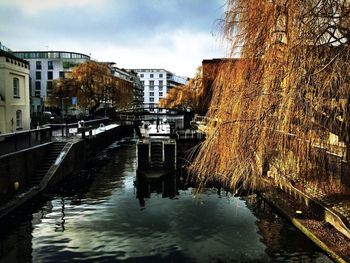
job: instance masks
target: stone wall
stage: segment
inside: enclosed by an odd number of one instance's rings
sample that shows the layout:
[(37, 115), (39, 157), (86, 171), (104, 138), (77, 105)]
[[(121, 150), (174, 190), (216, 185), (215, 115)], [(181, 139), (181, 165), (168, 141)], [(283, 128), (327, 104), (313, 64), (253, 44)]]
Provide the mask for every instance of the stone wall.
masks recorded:
[(44, 158), (51, 143), (46, 143), (46, 144), (38, 146), (2, 156), (0, 158), (0, 197), (2, 197), (15, 192), (14, 189), (14, 183), (19, 182), (20, 189), (28, 184), (27, 183), (39, 164)]
[[(39, 164), (44, 158), (52, 142), (24, 150), (23, 150), (0, 157), (0, 198), (4, 199), (10, 197), (15, 193), (14, 184), (15, 182), (19, 182), (20, 189), (23, 189), (27, 184), (37, 168)], [(111, 129), (97, 135), (97, 136), (74, 142), (70, 149), (65, 155), (63, 160), (50, 179), (49, 185), (55, 184), (76, 170), (82, 167), (89, 159), (94, 157), (101, 151), (105, 149), (115, 141), (133, 133), (133, 126), (118, 126), (118, 127)]]

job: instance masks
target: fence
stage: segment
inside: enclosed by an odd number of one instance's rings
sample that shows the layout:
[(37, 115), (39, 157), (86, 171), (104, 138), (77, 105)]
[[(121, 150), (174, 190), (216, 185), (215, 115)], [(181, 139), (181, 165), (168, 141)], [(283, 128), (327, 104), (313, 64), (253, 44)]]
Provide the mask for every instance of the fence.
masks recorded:
[[(69, 124), (51, 124), (52, 132), (52, 136), (59, 137), (70, 137), (74, 136), (79, 132), (79, 123), (71, 123)], [(92, 120), (81, 122), (80, 125), (82, 127), (93, 129), (97, 128), (102, 124), (107, 126), (110, 122), (109, 118), (101, 118), (103, 119)]]
[(14, 152), (32, 147), (38, 145), (52, 141), (51, 140), (52, 135), (50, 126), (45, 128), (36, 129), (18, 132), (0, 135), (0, 156), (3, 155)]
[(177, 129), (183, 129), (184, 127), (184, 116), (177, 116), (169, 115), (163, 114), (165, 115), (160, 114), (156, 115), (149, 114), (145, 115), (137, 115), (139, 116), (133, 115), (124, 115), (120, 114), (117, 119), (120, 125), (133, 125), (138, 122), (144, 121), (152, 123), (155, 123), (157, 118), (157, 117), (162, 119), (161, 120), (165, 119), (169, 122), (174, 122)]
[(205, 139), (205, 134), (197, 132), (196, 130), (178, 130), (180, 131), (176, 131), (177, 138), (178, 140), (185, 139), (185, 140), (190, 139), (201, 140)]
[[(42, 144), (46, 143), (51, 141), (52, 137), (71, 137), (78, 133), (78, 123), (73, 123), (69, 124), (52, 124), (48, 127), (43, 128), (24, 131), (0, 135), (0, 156)], [(106, 125), (110, 122), (109, 118), (86, 121), (82, 125), (82, 127), (85, 127), (85, 130), (98, 128), (101, 124)]]

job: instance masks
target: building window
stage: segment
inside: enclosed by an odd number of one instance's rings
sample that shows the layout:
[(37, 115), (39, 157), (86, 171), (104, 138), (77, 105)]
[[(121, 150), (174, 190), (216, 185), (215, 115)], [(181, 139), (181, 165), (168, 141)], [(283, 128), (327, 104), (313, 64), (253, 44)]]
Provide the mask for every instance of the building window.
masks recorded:
[(143, 78), (144, 76), (144, 74), (140, 74), (140, 77)]
[(48, 61), (48, 69), (53, 69), (53, 61)]
[(35, 91), (35, 97), (40, 97), (40, 91)]
[(48, 80), (52, 80), (53, 78), (53, 72), (52, 71), (48, 71), (47, 74), (47, 78)]
[(150, 97), (150, 102), (154, 102), (154, 98), (152, 97)]
[(64, 71), (60, 71), (59, 74), (59, 78), (65, 78), (65, 72)]
[(36, 71), (36, 80), (41, 80), (41, 72), (40, 71)]
[(154, 92), (150, 92), (150, 96), (154, 96)]
[(41, 61), (36, 61), (36, 68), (37, 70), (41, 70), (42, 68), (42, 66)]
[(163, 86), (163, 81), (161, 80), (159, 80), (159, 88), (162, 88)]
[(154, 86), (154, 81), (149, 81), (149, 86), (151, 86), (149, 87)]
[(13, 94), (14, 98), (18, 98), (20, 97), (20, 93), (19, 80), (18, 78), (14, 78), (13, 81)]
[(159, 92), (159, 97), (163, 97), (163, 92)]
[(159, 74), (159, 78), (163, 78), (163, 74)]
[(17, 110), (16, 113), (16, 129), (21, 129), (22, 127), (22, 112), (21, 110)]
[(150, 86), (149, 89), (150, 91), (154, 91), (154, 86)]
[(53, 87), (52, 81), (47, 81), (47, 87), (46, 87), (48, 92), (51, 92), (52, 91), (52, 87)]
[(154, 74), (150, 74), (150, 78), (153, 78), (154, 76)]
[(40, 90), (41, 88), (41, 82), (40, 81), (36, 81), (35, 84), (35, 88), (36, 90)]

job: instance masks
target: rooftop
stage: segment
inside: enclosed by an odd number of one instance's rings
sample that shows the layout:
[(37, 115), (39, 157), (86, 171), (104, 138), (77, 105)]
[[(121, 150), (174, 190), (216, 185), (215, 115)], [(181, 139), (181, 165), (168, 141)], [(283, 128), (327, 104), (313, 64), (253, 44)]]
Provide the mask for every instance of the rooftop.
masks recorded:
[(12, 53), (16, 56), (23, 59), (85, 59), (89, 60), (91, 59), (89, 55), (87, 55), (80, 53), (65, 51), (13, 51)]
[(21, 62), (29, 66), (29, 62), (18, 57), (13, 54), (13, 53), (5, 51), (0, 49), (0, 56), (8, 58), (14, 60)]

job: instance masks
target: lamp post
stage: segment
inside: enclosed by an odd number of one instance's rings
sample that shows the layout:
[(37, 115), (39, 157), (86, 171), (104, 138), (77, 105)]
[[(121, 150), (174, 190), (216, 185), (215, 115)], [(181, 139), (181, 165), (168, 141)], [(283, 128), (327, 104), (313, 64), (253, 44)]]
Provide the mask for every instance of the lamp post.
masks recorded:
[[(64, 112), (64, 101), (65, 99), (69, 99), (69, 97), (65, 97), (59, 96), (61, 97), (56, 97), (56, 98), (61, 100), (61, 117), (63, 121), (65, 115)], [(66, 109), (66, 116), (67, 114), (67, 107)]]
[(62, 106), (63, 114), (64, 116), (62, 117), (69, 115), (68, 114), (68, 106), (66, 102), (65, 107), (65, 113), (64, 115), (63, 105), (64, 107), (63, 103), (64, 104), (63, 102), (66, 98), (67, 100), (71, 98), (69, 97), (63, 97), (62, 100)]

